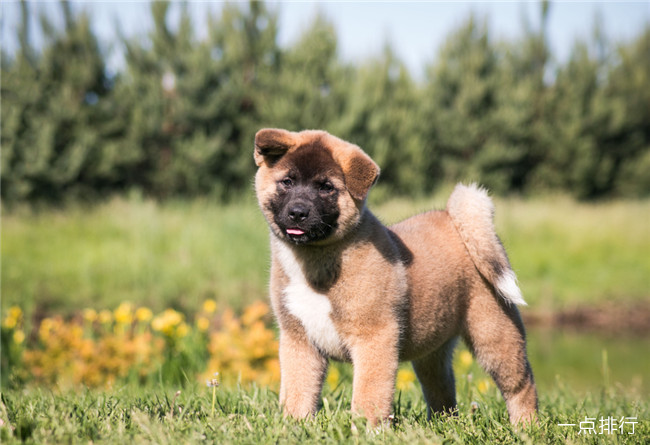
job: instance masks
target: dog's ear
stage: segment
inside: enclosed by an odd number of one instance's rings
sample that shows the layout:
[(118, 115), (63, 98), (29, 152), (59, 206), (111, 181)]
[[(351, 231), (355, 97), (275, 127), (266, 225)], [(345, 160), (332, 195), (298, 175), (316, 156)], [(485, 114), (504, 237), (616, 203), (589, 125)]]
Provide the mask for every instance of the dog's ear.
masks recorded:
[(380, 171), (379, 166), (364, 152), (358, 147), (349, 143), (345, 153), (340, 159), (340, 162), (345, 178), (347, 188), (354, 199), (361, 201), (365, 200), (370, 189), (374, 185), (378, 178)]
[(272, 165), (281, 157), (285, 154), (288, 149), (295, 145), (295, 134), (286, 130), (278, 129), (262, 129), (257, 132), (255, 136), (255, 147), (254, 156), (255, 162), (258, 167), (266, 162)]

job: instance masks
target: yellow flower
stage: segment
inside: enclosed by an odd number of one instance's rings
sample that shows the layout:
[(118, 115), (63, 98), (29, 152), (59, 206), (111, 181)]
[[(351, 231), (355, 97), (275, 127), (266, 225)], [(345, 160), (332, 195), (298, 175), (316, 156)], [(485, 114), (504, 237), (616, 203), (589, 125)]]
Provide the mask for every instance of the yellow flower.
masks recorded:
[(340, 378), (340, 373), (336, 367), (335, 367), (330, 368), (330, 369), (326, 380), (329, 387), (333, 389), (334, 388), (338, 385)]
[(114, 317), (116, 322), (123, 324), (128, 324), (132, 323), (133, 319), (133, 304), (128, 302), (122, 302), (114, 312)]
[(163, 313), (155, 317), (152, 322), (152, 328), (157, 331), (161, 332), (168, 336), (172, 336), (176, 327), (183, 322), (184, 315), (172, 309), (166, 309)]
[(259, 301), (250, 305), (245, 309), (244, 313), (241, 318), (242, 322), (245, 326), (249, 326), (264, 316), (270, 311), (268, 305), (261, 301)]
[(39, 338), (43, 341), (47, 341), (54, 326), (54, 320), (50, 318), (46, 318), (42, 320), (42, 321), (39, 328)]
[(166, 325), (165, 321), (162, 315), (158, 315), (160, 316), (155, 317), (151, 323), (152, 327), (155, 331), (163, 331)]
[(21, 309), (17, 306), (12, 306), (8, 311), (8, 313), (2, 324), (6, 329), (12, 329), (16, 327), (22, 319), (23, 314)]
[(471, 353), (467, 350), (462, 350), (459, 355), (459, 360), (460, 364), (464, 370), (470, 369), (468, 368), (473, 364), (473, 359)]
[(17, 320), (14, 318), (8, 315), (5, 319), (2, 324), (3, 327), (7, 329), (11, 329), (15, 328), (17, 324)]
[(177, 327), (176, 332), (176, 336), (179, 338), (185, 337), (189, 332), (189, 328), (187, 324), (183, 322)]
[(69, 327), (70, 332), (73, 339), (79, 339), (83, 337), (83, 330), (81, 326), (75, 324)]
[(99, 321), (103, 324), (107, 324), (111, 323), (113, 319), (113, 315), (111, 311), (104, 309), (106, 310), (101, 310), (98, 315), (98, 317)]
[(208, 319), (209, 318), (203, 317), (202, 316), (197, 318), (196, 322), (198, 329), (202, 332), (204, 332), (208, 330), (210, 323)]
[(25, 338), (25, 334), (24, 333), (22, 330), (16, 330), (13, 335), (13, 339), (16, 344), (22, 344)]
[(89, 308), (83, 310), (83, 317), (87, 322), (92, 323), (96, 320), (98, 316), (97, 312), (93, 309)]
[(487, 379), (482, 379), (478, 382), (477, 387), (478, 391), (482, 394), (484, 394), (489, 390), (491, 386), (491, 382)]
[(397, 374), (397, 378), (396, 387), (399, 390), (404, 390), (409, 389), (412, 385), (416, 378), (416, 377), (413, 371), (406, 369), (400, 369)]
[(136, 319), (141, 322), (147, 322), (152, 319), (153, 315), (152, 311), (148, 308), (144, 307), (141, 307), (136, 310), (135, 315)]
[(9, 316), (10, 316), (18, 320), (21, 319), (23, 314), (21, 308), (18, 306), (12, 306), (9, 310)]
[(239, 333), (241, 329), (240, 321), (235, 317), (233, 310), (228, 307), (223, 313), (221, 317), (221, 321), (224, 330), (229, 332), (231, 335), (235, 335)]
[(211, 299), (208, 299), (204, 301), (203, 306), (203, 311), (209, 314), (213, 313), (215, 312), (217, 308), (217, 304), (215, 300)]
[[(279, 360), (276, 358), (267, 359), (264, 366), (269, 376), (270, 382), (279, 381), (280, 377), (280, 369)], [(277, 352), (277, 344), (273, 348), (276, 354)]]

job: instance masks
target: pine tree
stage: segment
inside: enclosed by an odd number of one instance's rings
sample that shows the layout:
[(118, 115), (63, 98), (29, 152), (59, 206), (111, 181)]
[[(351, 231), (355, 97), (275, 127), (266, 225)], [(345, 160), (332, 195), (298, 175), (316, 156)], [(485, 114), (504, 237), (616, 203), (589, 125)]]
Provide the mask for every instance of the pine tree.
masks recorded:
[(85, 13), (74, 15), (68, 2), (63, 1), (60, 8), (66, 22), (64, 30), (57, 30), (44, 15), (40, 16), (42, 30), (46, 39), (42, 55), (35, 54), (29, 43), (29, 7), (26, 1), (22, 3), (22, 25), (19, 29), (20, 50), (15, 60), (3, 66), (2, 99), (2, 196), (6, 201), (25, 200), (59, 200), (93, 194), (104, 185), (101, 180), (103, 135), (100, 129), (108, 117), (98, 103), (108, 96), (110, 83), (105, 74), (104, 59)]
[(265, 125), (296, 130), (321, 128), (339, 134), (338, 122), (345, 106), (349, 91), (350, 72), (339, 60), (337, 51), (338, 43), (333, 25), (323, 15), (317, 15), (297, 41), (285, 51), (279, 54), (279, 71), (271, 80), (269, 93), (263, 105), (262, 118)]
[(280, 49), (277, 44), (277, 14), (267, 8), (263, 2), (250, 1), (247, 8), (228, 4), (223, 7), (220, 18), (209, 17), (209, 27), (211, 31), (209, 42), (210, 55), (216, 60), (219, 72), (217, 91), (213, 92), (215, 110), (219, 113), (211, 118), (218, 127), (217, 133), (225, 140), (214, 173), (224, 187), (236, 190), (250, 190), (250, 180), (254, 173), (254, 164), (252, 160), (252, 146), (255, 134), (266, 120), (268, 103), (272, 95), (278, 93), (275, 83), (279, 70)]
[(649, 128), (650, 97), (646, 92), (650, 87), (650, 67), (645, 56), (650, 48), (650, 32), (646, 31), (638, 40), (629, 45), (622, 45), (614, 58), (597, 31), (595, 44), (590, 46), (587, 42), (576, 42), (569, 62), (559, 70), (553, 94), (553, 105), (555, 116), (552, 129), (553, 145), (540, 169), (538, 181), (569, 191), (580, 199), (594, 199), (618, 193), (634, 195), (647, 195), (650, 191), (646, 167), (650, 161), (648, 152), (650, 147)]
[[(187, 129), (178, 122), (177, 114), (180, 83), (186, 73), (191, 72), (192, 41), (191, 28), (187, 11), (183, 9), (176, 33), (169, 29), (166, 21), (169, 7), (169, 2), (151, 2), (151, 11), (154, 27), (149, 36), (150, 45), (143, 43), (139, 35), (123, 42), (126, 52), (126, 72), (115, 92), (117, 101), (123, 104), (127, 113), (124, 117), (125, 134), (120, 150), (131, 159), (125, 172), (131, 185), (158, 196), (169, 196), (174, 190), (183, 189), (183, 178), (178, 165), (183, 157), (176, 145), (186, 137)], [(196, 175), (201, 176), (198, 169)]]
[[(490, 158), (482, 159), (488, 141), (493, 130), (489, 117), (495, 109), (496, 92), (497, 54), (491, 41), (485, 24), (478, 24), (473, 15), (467, 22), (449, 36), (439, 55), (435, 64), (429, 66), (428, 71), (426, 90), (423, 96), (423, 120), (430, 125), (424, 129), (424, 138), (427, 144), (431, 144), (432, 153), (440, 158), (440, 169), (444, 178), (449, 181), (463, 180), (468, 181), (485, 180), (482, 176), (483, 170), (490, 167)], [(499, 183), (487, 183), (490, 187), (501, 189)]]
[(605, 95), (614, 110), (607, 138), (604, 142), (607, 154), (614, 166), (608, 179), (608, 184), (614, 193), (623, 196), (650, 196), (650, 134), (650, 25), (647, 25), (639, 37), (627, 45), (621, 45), (616, 54), (620, 62), (609, 74)]
[(537, 31), (524, 19), (525, 34), (518, 41), (502, 43), (498, 50), (499, 56), (499, 63), (496, 76), (494, 109), (487, 118), (491, 126), (491, 131), (484, 151), (478, 160), (481, 165), (482, 179), (499, 192), (522, 192), (537, 185), (530, 182), (543, 160), (548, 150), (552, 149), (552, 142), (549, 134), (552, 117), (549, 105), (549, 86), (546, 77), (548, 73), (551, 56), (547, 41), (546, 31), (549, 9), (549, 2), (541, 2), (540, 27)]
[(134, 179), (146, 190), (161, 198), (175, 194), (192, 195), (211, 193), (223, 198), (249, 188), (254, 166), (249, 148), (258, 125), (261, 103), (268, 86), (268, 71), (273, 69), (276, 51), (276, 17), (259, 2), (251, 2), (247, 8), (225, 4), (219, 17), (208, 15), (210, 35), (206, 41), (198, 42), (192, 34), (192, 26), (187, 9), (183, 7), (176, 32), (167, 26), (169, 3), (155, 2), (150, 4), (155, 26), (149, 38), (152, 43), (150, 48), (137, 39), (126, 40), (128, 74), (118, 93), (121, 99), (130, 102), (131, 111), (125, 143), (133, 153), (141, 151)]
[(426, 187), (435, 185), (435, 175), (430, 174), (435, 154), (427, 151), (420, 136), (420, 120), (418, 102), (419, 89), (410, 76), (405, 66), (397, 57), (388, 44), (380, 57), (369, 60), (356, 71), (355, 81), (351, 83), (349, 103), (341, 122), (341, 134), (366, 150), (381, 167), (381, 179), (374, 194), (383, 191), (388, 195), (401, 194), (414, 196), (422, 193)]

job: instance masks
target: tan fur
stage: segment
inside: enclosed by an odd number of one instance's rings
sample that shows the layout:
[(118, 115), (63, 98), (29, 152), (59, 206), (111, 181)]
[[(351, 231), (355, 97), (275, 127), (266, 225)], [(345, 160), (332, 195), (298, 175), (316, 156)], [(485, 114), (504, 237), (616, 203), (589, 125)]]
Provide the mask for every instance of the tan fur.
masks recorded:
[[(456, 402), (451, 360), (456, 339), (462, 337), (485, 369), (494, 379), (504, 396), (512, 422), (529, 421), (536, 417), (537, 397), (531, 369), (526, 356), (524, 327), (510, 293), (498, 289), (499, 281), (512, 271), (492, 224), (493, 205), (485, 193), (476, 188), (460, 186), (452, 195), (446, 211), (434, 211), (415, 216), (389, 228), (384, 227), (365, 206), (365, 198), (380, 170), (360, 148), (320, 131), (293, 133), (275, 128), (257, 132), (255, 158), (258, 167), (255, 183), (258, 200), (272, 232), (271, 300), (280, 328), (281, 402), (287, 415), (302, 417), (316, 413), (329, 358), (350, 361), (354, 364), (352, 410), (367, 417), (372, 425), (390, 415), (398, 360), (411, 360), (423, 390), (429, 413), (454, 409)], [(330, 180), (344, 192), (338, 196), (339, 226), (329, 238), (312, 244), (298, 245), (286, 241), (273, 219), (273, 213), (267, 204), (275, 197), (277, 184), (290, 166), (284, 165), (282, 157), (315, 140), (321, 141), (344, 173)]]

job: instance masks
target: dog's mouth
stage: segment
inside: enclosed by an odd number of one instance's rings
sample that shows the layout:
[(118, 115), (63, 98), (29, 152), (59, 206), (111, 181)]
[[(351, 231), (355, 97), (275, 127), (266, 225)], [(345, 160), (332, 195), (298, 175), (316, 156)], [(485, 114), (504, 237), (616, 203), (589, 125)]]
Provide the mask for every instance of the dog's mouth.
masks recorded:
[(299, 228), (287, 228), (286, 231), (287, 235), (291, 236), (292, 237), (297, 236), (301, 236), (305, 234), (306, 232), (303, 230)]
[(313, 231), (294, 226), (284, 229), (284, 232), (287, 240), (295, 244), (301, 245), (310, 243), (318, 239), (314, 235)]
[(275, 231), (276, 235), (290, 243), (298, 245), (304, 245), (322, 241), (328, 238), (336, 229), (336, 221), (328, 222), (327, 220), (309, 221), (304, 221), (300, 222), (294, 221), (283, 221), (281, 217), (276, 217), (273, 222), (275, 227)]
[(290, 241), (297, 244), (303, 244), (308, 243), (313, 240), (311, 234), (304, 230), (298, 227), (293, 227), (285, 229), (286, 236), (288, 239)]

